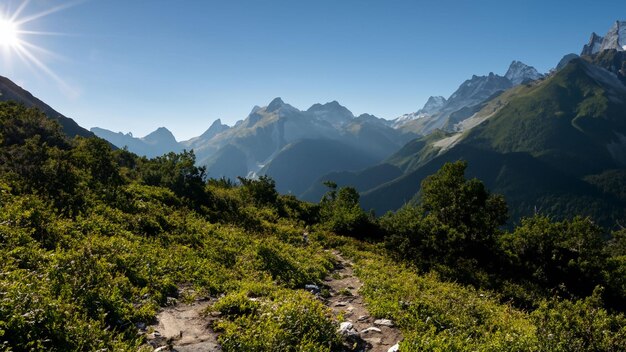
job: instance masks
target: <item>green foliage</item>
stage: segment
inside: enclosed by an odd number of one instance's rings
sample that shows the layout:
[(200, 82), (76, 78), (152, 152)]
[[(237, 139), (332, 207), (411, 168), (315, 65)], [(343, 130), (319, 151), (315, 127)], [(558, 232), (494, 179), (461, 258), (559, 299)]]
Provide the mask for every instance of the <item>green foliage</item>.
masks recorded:
[[(336, 326), (331, 317), (330, 310), (308, 293), (303, 291), (276, 290), (270, 296), (254, 300), (250, 303), (240, 302), (244, 300), (250, 302), (250, 298), (240, 296), (237, 310), (244, 313), (233, 320), (223, 321), (217, 325), (222, 332), (219, 339), (224, 351), (250, 352), (263, 351), (334, 351), (339, 348), (339, 341), (336, 331)], [(218, 302), (217, 307), (232, 306), (224, 303)], [(254, 309), (241, 310), (252, 304)], [(226, 297), (221, 300), (232, 300)]]
[(533, 323), (525, 313), (515, 309), (508, 305), (499, 303), (498, 297), (489, 292), (480, 291), (457, 284), (443, 282), (436, 274), (418, 275), (412, 268), (402, 267), (381, 256), (362, 249), (352, 249), (356, 263), (357, 274), (364, 281), (364, 286), (360, 291), (365, 297), (371, 314), (376, 317), (392, 319), (404, 332), (404, 340), (401, 344), (401, 350), (416, 351), (477, 351), (507, 351), (538, 350), (539, 346)]
[(195, 156), (193, 151), (183, 151), (181, 154), (171, 153), (149, 160), (143, 160), (139, 167), (140, 180), (147, 185), (165, 187), (170, 189), (179, 196), (183, 197), (197, 205), (206, 204), (207, 198), (204, 192), (206, 177), (206, 168), (195, 166)]
[(421, 269), (428, 270), (441, 265), (447, 266), (444, 271), (456, 271), (451, 275), (465, 281), (476, 282), (482, 268), (494, 265), (491, 254), (496, 246), (496, 239), (500, 234), (499, 227), (506, 223), (507, 205), (501, 196), (490, 194), (478, 179), (467, 180), (464, 175), (467, 164), (461, 161), (446, 164), (435, 174), (425, 179), (422, 184), (421, 201), (417, 206), (407, 205), (394, 214), (390, 213), (381, 218), (380, 225), (386, 235), (386, 245), (402, 258), (413, 260)]
[(363, 238), (367, 236), (371, 226), (368, 215), (364, 212), (359, 203), (359, 195), (355, 188), (349, 187), (342, 187), (337, 190), (337, 185), (332, 182), (324, 182), (329, 189), (320, 202), (320, 219), (326, 228), (336, 233), (355, 236)]
[(558, 301), (554, 300), (543, 302), (539, 308), (531, 315), (537, 326), (537, 335), (543, 350), (550, 351), (626, 351), (626, 319), (622, 314), (612, 315), (602, 307), (600, 288), (593, 295), (583, 300), (573, 301)]
[[(95, 350), (136, 351), (145, 341), (137, 332), (136, 324), (150, 322), (169, 297), (221, 296), (213, 308), (223, 313), (217, 325), (224, 351), (331, 351), (340, 349), (334, 320), (321, 301), (301, 288), (310, 283), (320, 283), (332, 270), (332, 254), (322, 248), (339, 249), (353, 257), (356, 272), (365, 283), (361, 291), (373, 316), (394, 319), (404, 333), (403, 350), (486, 350), (499, 351), (538, 350), (559, 351), (624, 350), (626, 320), (620, 312), (626, 301), (626, 231), (620, 229), (607, 243), (603, 230), (584, 217), (558, 222), (539, 216), (527, 219), (510, 234), (499, 229), (506, 217), (506, 205), (501, 197), (490, 194), (480, 181), (464, 179), (465, 163), (449, 164), (423, 183), (422, 203), (385, 216), (375, 223), (359, 206), (359, 194), (353, 188), (327, 184), (331, 189), (318, 205), (300, 202), (292, 196), (279, 196), (272, 178), (240, 179), (240, 186), (226, 180), (205, 180), (205, 170), (196, 166), (193, 152), (174, 153), (149, 160), (123, 150), (113, 151), (107, 143), (96, 139), (66, 139), (57, 126), (38, 111), (10, 103), (0, 103), (0, 350), (90, 351)], [(336, 233), (362, 237), (377, 237), (380, 231), (386, 235), (385, 245), (372, 245), (332, 234)], [(591, 115), (594, 103), (582, 109)], [(532, 313), (517, 309), (515, 305), (527, 307)], [(482, 289), (462, 285), (468, 282)]]
[(537, 216), (523, 220), (521, 225), (512, 233), (502, 237), (502, 248), (512, 269), (525, 279), (566, 296), (589, 296), (596, 285), (603, 284), (603, 270), (606, 265), (606, 259), (603, 253), (604, 242), (602, 238), (602, 229), (592, 223), (589, 219), (577, 218), (570, 221), (554, 222), (543, 216)]
[(238, 178), (242, 185), (242, 192), (244, 196), (244, 199), (248, 200), (259, 206), (269, 206), (276, 205), (278, 196), (278, 193), (275, 188), (275, 182), (271, 177), (264, 175), (256, 179), (250, 179), (239, 177)]

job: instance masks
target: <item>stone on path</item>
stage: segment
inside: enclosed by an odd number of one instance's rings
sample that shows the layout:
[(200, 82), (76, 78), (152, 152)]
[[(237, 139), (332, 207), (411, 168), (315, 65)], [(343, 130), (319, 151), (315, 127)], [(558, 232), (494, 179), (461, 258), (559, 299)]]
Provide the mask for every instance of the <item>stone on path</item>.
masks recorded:
[(363, 330), (362, 331), (363, 334), (366, 334), (372, 332), (382, 333), (382, 330), (378, 328), (374, 327), (370, 327)]
[(398, 352), (400, 351), (399, 344), (398, 342), (397, 344), (396, 344), (390, 348), (389, 348), (387, 352)]
[(373, 322), (375, 323), (373, 324), (382, 326), (393, 327), (394, 325), (394, 324), (391, 320), (387, 319), (378, 319)]

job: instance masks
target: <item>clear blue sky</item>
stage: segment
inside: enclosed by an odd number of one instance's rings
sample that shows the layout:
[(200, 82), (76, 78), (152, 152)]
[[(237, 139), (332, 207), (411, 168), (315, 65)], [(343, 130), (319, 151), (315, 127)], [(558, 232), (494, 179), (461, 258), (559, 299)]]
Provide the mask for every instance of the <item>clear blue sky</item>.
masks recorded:
[[(229, 124), (246, 117), (253, 105), (265, 105), (276, 96), (304, 110), (314, 103), (337, 100), (356, 114), (368, 112), (387, 119), (418, 110), (430, 95), (448, 96), (471, 74), (504, 73), (512, 60), (520, 60), (544, 72), (555, 66), (563, 54), (579, 52), (593, 31), (604, 34), (616, 19), (626, 19), (626, 1), (478, 0), (397, 1), (339, 0), (298, 1), (292, 0), (221, 0), (89, 0), (25, 24), (22, 29), (68, 34), (56, 36), (26, 35), (22, 38), (62, 57), (33, 52), (64, 82), (65, 86), (38, 69), (31, 69), (14, 57), (9, 64), (1, 55), (0, 72), (87, 128), (97, 126), (142, 136), (161, 126), (169, 128), (179, 140), (199, 135), (217, 118)], [(64, 3), (60, 0), (32, 0), (19, 17), (25, 17)], [(4, 11), (15, 9), (22, 1), (2, 0)]]

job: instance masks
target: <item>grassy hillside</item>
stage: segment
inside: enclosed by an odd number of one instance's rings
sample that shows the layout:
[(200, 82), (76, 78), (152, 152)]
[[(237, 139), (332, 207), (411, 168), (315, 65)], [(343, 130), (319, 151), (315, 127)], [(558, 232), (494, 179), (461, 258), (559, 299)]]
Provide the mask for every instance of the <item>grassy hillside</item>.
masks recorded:
[[(617, 232), (610, 243), (602, 240), (603, 231), (585, 218), (556, 223), (542, 217), (530, 219), (510, 233), (499, 230), (506, 207), (501, 197), (489, 193), (479, 180), (465, 180), (463, 164), (447, 164), (426, 182), (422, 194), (424, 208), (409, 207), (380, 219), (371, 218), (359, 206), (359, 195), (351, 188), (333, 188), (319, 204), (303, 203), (293, 197), (279, 195), (272, 179), (244, 180), (238, 186), (225, 179), (207, 179), (205, 169), (196, 167), (193, 152), (172, 153), (153, 159), (140, 158), (124, 150), (113, 150), (103, 139), (66, 138), (57, 125), (36, 110), (10, 103), (0, 103), (0, 257), (0, 347), (6, 351), (151, 351), (141, 327), (153, 322), (160, 308), (203, 298), (210, 298), (213, 328), (224, 351), (349, 351), (336, 328), (350, 316), (334, 313), (325, 304), (324, 279), (332, 273), (337, 250), (354, 260), (354, 269), (364, 286), (359, 290), (373, 318), (391, 318), (404, 335), (400, 350), (570, 351), (625, 350), (626, 319), (620, 312), (625, 303), (626, 232)], [(313, 283), (323, 288), (317, 296), (304, 288)]]

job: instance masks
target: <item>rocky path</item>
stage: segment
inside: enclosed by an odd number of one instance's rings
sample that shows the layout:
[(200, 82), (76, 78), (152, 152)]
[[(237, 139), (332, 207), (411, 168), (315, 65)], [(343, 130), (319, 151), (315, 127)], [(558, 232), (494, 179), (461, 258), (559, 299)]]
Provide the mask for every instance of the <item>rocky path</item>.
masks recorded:
[[(362, 296), (359, 291), (363, 284), (354, 274), (352, 267), (353, 263), (346, 259), (338, 251), (332, 251), (338, 261), (335, 268), (331, 274), (326, 278), (322, 288), (328, 290), (329, 295), (320, 294), (319, 296), (326, 296), (325, 303), (333, 312), (340, 322), (339, 331), (344, 343), (345, 351), (358, 352), (394, 352), (399, 351), (397, 344), (402, 338), (401, 332), (395, 327), (392, 321), (385, 319), (375, 319), (371, 317)], [(164, 308), (157, 316), (157, 324), (147, 327), (143, 330), (146, 335), (149, 345), (153, 347), (154, 351), (203, 352), (217, 352), (222, 350), (217, 341), (218, 336), (211, 327), (215, 317), (205, 315), (206, 310), (213, 302), (207, 299), (194, 301), (190, 304), (180, 303)], [(312, 285), (314, 293), (320, 293), (319, 287)]]
[(375, 319), (371, 317), (359, 290), (363, 284), (354, 274), (352, 269), (353, 263), (341, 256), (340, 252), (332, 251), (338, 262), (332, 274), (326, 279), (325, 284), (328, 288), (331, 296), (327, 300), (327, 304), (341, 320), (340, 332), (348, 348), (357, 351), (377, 352), (398, 351), (397, 343), (402, 339), (401, 332), (394, 326), (392, 321), (385, 319)]
[(150, 345), (158, 351), (199, 352), (213, 352), (222, 351), (217, 341), (217, 334), (210, 328), (213, 318), (210, 316), (206, 317), (204, 314), (206, 308), (213, 302), (206, 300), (197, 300), (191, 304), (179, 303), (171, 307), (167, 307), (157, 315), (157, 324), (148, 328), (147, 332), (153, 331), (147, 335), (147, 339)]

